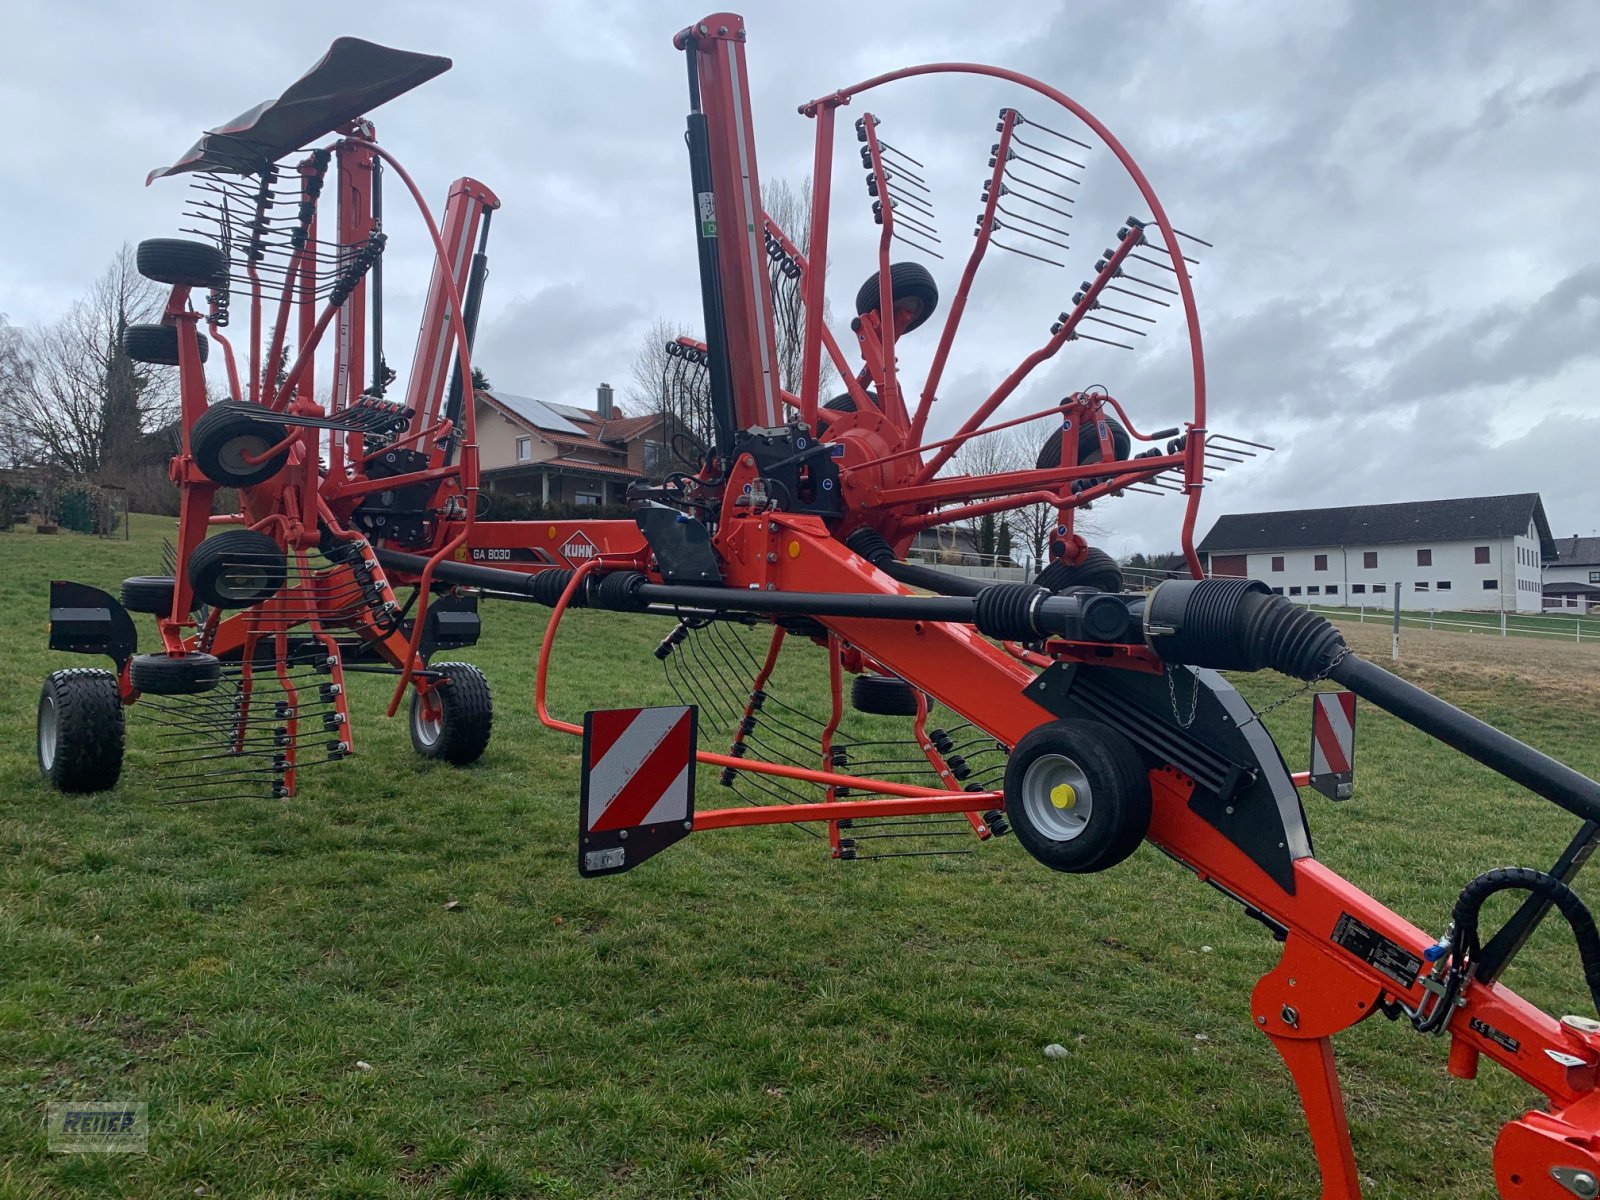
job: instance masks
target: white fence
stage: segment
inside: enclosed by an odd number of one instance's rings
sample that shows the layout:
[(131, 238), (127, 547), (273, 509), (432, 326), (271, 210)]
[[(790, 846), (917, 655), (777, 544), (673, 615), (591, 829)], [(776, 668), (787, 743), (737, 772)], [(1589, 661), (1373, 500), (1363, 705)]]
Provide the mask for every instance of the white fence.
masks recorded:
[[(1440, 631), (1504, 637), (1535, 637), (1580, 643), (1600, 641), (1600, 623), (1578, 617), (1487, 612), (1481, 614), (1482, 620), (1473, 619), (1474, 614), (1450, 611), (1429, 610), (1425, 613), (1402, 612), (1399, 621), (1401, 628), (1422, 628)], [(1306, 608), (1331, 620), (1354, 621), (1392, 628), (1394, 621), (1393, 608), (1332, 608), (1307, 603)]]

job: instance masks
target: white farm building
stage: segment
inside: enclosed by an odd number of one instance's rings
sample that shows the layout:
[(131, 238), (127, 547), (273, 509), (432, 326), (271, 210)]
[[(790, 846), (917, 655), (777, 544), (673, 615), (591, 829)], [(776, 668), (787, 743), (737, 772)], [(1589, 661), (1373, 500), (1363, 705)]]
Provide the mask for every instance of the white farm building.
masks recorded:
[(1539, 612), (1542, 606), (1542, 564), (1556, 556), (1556, 548), (1538, 493), (1222, 516), (1198, 545), (1210, 575), (1254, 577), (1267, 583), (1276, 593), (1325, 605), (1391, 607), (1397, 590), (1402, 609), (1461, 609)]

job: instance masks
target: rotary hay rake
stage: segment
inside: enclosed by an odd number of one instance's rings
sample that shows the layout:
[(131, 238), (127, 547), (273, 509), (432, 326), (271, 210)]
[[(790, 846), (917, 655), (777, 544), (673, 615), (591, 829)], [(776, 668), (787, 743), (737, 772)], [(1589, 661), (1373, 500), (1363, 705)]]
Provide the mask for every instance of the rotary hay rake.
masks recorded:
[[(761, 209), (741, 18), (722, 12), (677, 34), (689, 81), (688, 140), (706, 339), (675, 342), (668, 371), (707, 419), (682, 471), (632, 492), (633, 522), (478, 523), (473, 409), (442, 381), (450, 357), (464, 382), (481, 277), (465, 267), (476, 218), (495, 206), (489, 191), (464, 180), (453, 190), (407, 405), (389, 408), (381, 352), (364, 393), (357, 365), (365, 278), (381, 263), (376, 196), (341, 169), (391, 163), (360, 114), (409, 76), (397, 58), (306, 127), (281, 124), (240, 155), (249, 127), (274, 127), (272, 105), (207, 138), (181, 163), (256, 178), (226, 181), (222, 238), (255, 295), (268, 249), (261, 207), (273, 199), (274, 160), (326, 132), (338, 132), (340, 238), (324, 251), (304, 206), (319, 168), (317, 151), (298, 167), (301, 226), (274, 281), (299, 309), (300, 353), (284, 372), (282, 307), (265, 350), (253, 316), (250, 392), (206, 408), (191, 286), (222, 286), (215, 259), (185, 258), (159, 338), (184, 375), (186, 444), (173, 469), (186, 497), (174, 580), (161, 580), (163, 651), (135, 657), (128, 613), (103, 592), (56, 584), (52, 645), (117, 657), (120, 673), (59, 672), (41, 702), (40, 763), (60, 786), (103, 783), (62, 767), (112, 753), (84, 731), (109, 727), (137, 692), (201, 692), (212, 726), (232, 733), (263, 659), (298, 718), (296, 668), (329, 672), (330, 725), (342, 728), (338, 676), (371, 651), (398, 677), (391, 713), (412, 687), (414, 739), (452, 732), (461, 694), (488, 697), (479, 679), (424, 665), (438, 644), (471, 642), (478, 597), (532, 600), (553, 607), (538, 655), (537, 716), (546, 727), (586, 739), (577, 864), (586, 876), (629, 870), (693, 831), (745, 825), (818, 825), (837, 859), (861, 855), (864, 831), (927, 838), (947, 819), (986, 840), (1010, 827), (1033, 857), (1061, 872), (1104, 871), (1147, 840), (1235, 902), (1284, 946), (1279, 964), (1256, 985), (1250, 1008), (1299, 1088), (1327, 1198), (1361, 1195), (1330, 1038), (1376, 1012), (1450, 1039), (1449, 1071), (1470, 1078), (1485, 1055), (1543, 1093), (1548, 1104), (1505, 1125), (1494, 1152), (1495, 1181), (1504, 1197), (1557, 1198), (1600, 1193), (1600, 1021), (1543, 1014), (1504, 986), (1501, 975), (1552, 907), (1573, 926), (1591, 993), (1600, 996), (1600, 934), (1570, 884), (1600, 834), (1600, 785), (1352, 654), (1333, 627), (1251, 580), (1202, 579), (1192, 537), (1206, 477), (1259, 447), (1208, 430), (1201, 338), (1186, 247), (1133, 158), (1093, 115), (1051, 86), (999, 68), (946, 62), (890, 72), (800, 105), (817, 132), (808, 256)], [(1259, 717), (1218, 671), (1265, 669), (1339, 684), (1585, 821), (1551, 870), (1495, 870), (1468, 883), (1440, 937), (1415, 927), (1316, 861), (1298, 788)], [(934, 316), (941, 298), (928, 270), (890, 257), (896, 245), (942, 256), (928, 171), (866, 111), (853, 123), (878, 236), (876, 271), (856, 296), (856, 369), (823, 321), (836, 115), (887, 85), (918, 75), (968, 75), (1010, 84), (1065, 113), (1045, 123), (1001, 108), (973, 242), (919, 392), (906, 384), (896, 345)], [(944, 438), (928, 437), (940, 382), (979, 268), (991, 246), (1054, 268), (1064, 262), (1087, 154), (1116, 157), (1145, 207), (1123, 222), (1040, 344)], [(1163, 310), (1181, 317), (1192, 370), (1191, 412), (1181, 426), (1143, 435), (1119, 399), (1087, 387), (1041, 412), (991, 420), (1033, 371), (1072, 341), (1134, 336)], [(562, 616), (572, 607), (658, 613), (675, 621), (655, 652), (683, 707), (590, 712), (581, 725), (550, 713), (545, 691)], [(903, 559), (918, 531), (1038, 502), (1057, 510), (1050, 562), (1033, 584), (985, 584)], [(1182, 496), (1181, 543), (1195, 578), (1124, 593), (1117, 565), (1074, 532), (1074, 514), (1092, 501), (1138, 487)], [(1034, 469), (980, 476), (945, 473), (963, 443), (1030, 420), (1050, 425)], [(214, 468), (238, 472), (247, 534), (267, 540), (202, 555)], [(784, 391), (775, 372), (774, 278), (805, 313), (800, 390)], [(333, 322), (340, 331), (336, 402), (322, 414), (310, 400), (308, 346)], [(811, 714), (783, 699), (785, 674), (821, 663), (828, 674), (829, 710)], [(1483, 901), (1504, 889), (1528, 892), (1524, 905), (1492, 936), (1478, 928)], [(695, 811), (696, 763), (751, 804)], [(912, 724), (898, 741), (846, 718), (845, 675), (852, 709)], [(841, 396), (820, 395), (825, 354), (846, 384)], [(196, 595), (216, 606), (197, 625), (188, 612)], [(727, 749), (698, 749), (701, 729), (727, 739)], [(204, 421), (229, 432), (214, 455)], [(332, 429), (322, 469), (315, 429)]]

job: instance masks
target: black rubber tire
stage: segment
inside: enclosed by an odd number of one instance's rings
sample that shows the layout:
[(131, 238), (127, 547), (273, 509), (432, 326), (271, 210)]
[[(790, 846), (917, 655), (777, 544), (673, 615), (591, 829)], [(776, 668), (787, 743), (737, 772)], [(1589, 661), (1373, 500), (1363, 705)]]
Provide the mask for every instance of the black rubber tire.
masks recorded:
[(853, 679), (851, 687), (851, 704), (858, 712), (889, 716), (915, 716), (917, 712), (917, 692), (910, 683), (898, 677), (869, 674), (860, 674)]
[(220, 249), (208, 243), (182, 239), (146, 239), (138, 245), (136, 256), (137, 269), (142, 276), (158, 283), (215, 289), (225, 287), (228, 279), (227, 258)]
[[(920, 310), (907, 326), (906, 333), (915, 330), (937, 311), (939, 300), (938, 288), (930, 273), (920, 263), (912, 262), (891, 263), (891, 295), (897, 305), (903, 300), (914, 299), (921, 303)], [(878, 309), (880, 299), (879, 272), (874, 271), (862, 285), (856, 297), (856, 311), (860, 316)]]
[[(178, 332), (176, 326), (157, 324), (136, 324), (125, 327), (122, 336), (122, 347), (130, 359), (147, 364), (174, 366), (179, 365)], [(203, 335), (197, 335), (199, 358), (202, 363), (207, 361), (209, 353), (209, 340)]]
[(176, 657), (161, 653), (134, 656), (131, 662), (130, 681), (136, 691), (151, 695), (183, 695), (200, 694), (215, 689), (220, 679), (220, 661), (212, 654), (192, 652)]
[(466, 766), (478, 760), (487, 748), (492, 733), (493, 705), (488, 681), (479, 668), (471, 664), (458, 662), (431, 663), (429, 669), (444, 674), (449, 682), (436, 691), (442, 711), (437, 726), (430, 726), (424, 718), (421, 693), (413, 692), (408, 723), (414, 748), (422, 758), (447, 762), (457, 766)]
[(41, 692), (36, 729), (38, 760), (42, 774), (56, 790), (68, 793), (88, 793), (108, 790), (116, 785), (121, 773), (125, 740), (125, 714), (114, 673), (100, 668), (72, 668), (51, 673), (46, 679)]
[(175, 579), (169, 576), (155, 577), (131, 577), (123, 581), (120, 590), (120, 599), (124, 608), (131, 612), (168, 616), (171, 612), (175, 587)]
[[(1151, 818), (1151, 795), (1147, 768), (1138, 750), (1118, 731), (1098, 721), (1067, 719), (1042, 724), (1023, 737), (1010, 754), (1004, 779), (1005, 815), (1020, 844), (1034, 857), (1051, 869), (1071, 873), (1093, 873), (1112, 867), (1130, 856), (1147, 834)], [(1055, 804), (1053, 777), (1067, 783), (1067, 775), (1082, 781), (1068, 804)], [(1069, 816), (1055, 817), (1052, 807), (1068, 814), (1082, 804), (1085, 784), (1090, 805), (1078, 824)]]
[(254, 530), (229, 530), (204, 540), (190, 556), (188, 567), (190, 583), (197, 601), (225, 609), (247, 608), (268, 599), (283, 587), (287, 579), (287, 560), (283, 551), (271, 537)]
[(1059, 561), (1050, 563), (1039, 572), (1034, 583), (1056, 593), (1071, 587), (1088, 587), (1101, 592), (1119, 593), (1123, 588), (1123, 578), (1120, 565), (1105, 551), (1090, 546), (1081, 563), (1071, 566)]
[[(1078, 460), (1081, 465), (1101, 461), (1099, 433), (1094, 425), (1080, 426), (1078, 444)], [(1036, 469), (1047, 469), (1061, 466), (1061, 438), (1059, 429), (1044, 441), (1036, 459)], [(1104, 417), (1108, 425), (1112, 440), (1114, 453), (1119, 460), (1127, 459), (1131, 446), (1131, 440), (1125, 428), (1114, 418), (1108, 415)]]
[(260, 463), (248, 464), (240, 456), (245, 452), (259, 455), (287, 438), (287, 427), (272, 419), (270, 411), (256, 405), (227, 401), (212, 405), (195, 423), (190, 432), (190, 445), (196, 464), (207, 477), (220, 485), (237, 488), (255, 486), (275, 476), (288, 463), (288, 448)]
[(825, 402), (823, 408), (830, 411), (845, 413), (857, 412), (858, 407), (854, 398), (850, 393), (846, 392)]

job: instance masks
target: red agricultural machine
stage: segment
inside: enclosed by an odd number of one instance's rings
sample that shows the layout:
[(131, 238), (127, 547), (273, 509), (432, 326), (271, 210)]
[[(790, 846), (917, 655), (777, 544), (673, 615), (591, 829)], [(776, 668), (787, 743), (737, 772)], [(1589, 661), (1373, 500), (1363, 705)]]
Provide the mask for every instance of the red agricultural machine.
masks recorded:
[[(184, 372), (185, 445), (173, 468), (186, 497), (175, 574), (158, 583), (163, 648), (135, 657), (129, 617), (108, 595), (57, 584), (52, 644), (117, 657), (119, 674), (53, 676), (41, 705), (41, 765), (69, 789), (115, 777), (74, 772), (102, 750), (86, 730), (119, 728), (124, 702), (197, 692), (207, 730), (257, 729), (262, 682), (276, 680), (274, 751), (303, 740), (300, 671), (321, 672), (331, 757), (349, 749), (338, 678), (368, 657), (412, 691), (413, 740), (481, 748), (489, 709), (479, 677), (430, 659), (435, 649), (472, 640), (479, 597), (532, 600), (554, 608), (539, 651), (536, 708), (545, 727), (585, 738), (577, 866), (587, 876), (629, 870), (693, 831), (773, 823), (815, 827), (836, 859), (870, 857), (871, 838), (930, 837), (939, 821), (985, 841), (1006, 830), (1049, 868), (1082, 874), (1114, 867), (1146, 839), (1239, 905), (1283, 945), (1282, 960), (1254, 989), (1251, 1016), (1288, 1064), (1307, 1113), (1326, 1198), (1361, 1192), (1330, 1038), (1375, 1013), (1449, 1039), (1449, 1071), (1471, 1078), (1485, 1055), (1542, 1092), (1549, 1103), (1506, 1124), (1493, 1155), (1501, 1195), (1539, 1200), (1600, 1195), (1600, 1020), (1544, 1015), (1502, 984), (1504, 970), (1553, 907), (1574, 929), (1591, 993), (1600, 1003), (1600, 933), (1570, 884), (1600, 834), (1600, 785), (1354, 655), (1331, 624), (1247, 579), (1202, 579), (1192, 534), (1207, 474), (1256, 447), (1208, 430), (1202, 346), (1186, 247), (1133, 158), (1093, 115), (1051, 86), (999, 68), (944, 62), (883, 74), (800, 105), (817, 134), (808, 254), (762, 210), (741, 18), (723, 12), (679, 32), (691, 99), (687, 135), (706, 338), (675, 343), (673, 363), (707, 399), (710, 430), (679, 471), (632, 491), (633, 521), (501, 524), (476, 521), (476, 465), (468, 354), (481, 279), (466, 266), (474, 229), (495, 201), (469, 180), (452, 189), (416, 368), (403, 406), (387, 400), (380, 352), (363, 389), (358, 330), (382, 242), (373, 180), (380, 160), (401, 175), (359, 114), (412, 82), (394, 52), (362, 47), (361, 61), (384, 64), (358, 88), (330, 58), (297, 86), (333, 99), (295, 125), (286, 98), (208, 136), (179, 166), (213, 170), (222, 257), (171, 248), (148, 260), (175, 285), (166, 323), (140, 335)], [(1254, 711), (1219, 672), (1268, 669), (1311, 683), (1329, 679), (1584, 819), (1550, 870), (1495, 870), (1467, 884), (1441, 936), (1417, 928), (1316, 861), (1295, 776)], [(973, 239), (923, 379), (912, 383), (896, 349), (942, 307), (932, 274), (891, 254), (896, 242), (938, 254), (929, 180), (868, 107), (889, 84), (925, 75), (981, 76), (1028, 96), (1029, 109), (999, 108)], [(1142, 208), (1112, 226), (1038, 346), (962, 416), (946, 420), (939, 388), (982, 262), (994, 247), (1055, 265), (1070, 247), (1076, 187), (1087, 152), (1117, 159)], [(1088, 387), (1039, 412), (995, 419), (1030, 373), (1076, 340), (1132, 337), (1164, 310), (1183, 322), (1193, 388), (1180, 426), (1143, 434), (1122, 399)], [(545, 693), (563, 615), (573, 607), (660, 615), (672, 622), (656, 653), (683, 706), (591, 712), (579, 723), (551, 714)], [(904, 558), (918, 530), (1040, 502), (1058, 511), (1049, 564), (1031, 584), (982, 582)], [(1117, 566), (1073, 531), (1083, 505), (1137, 487), (1181, 496), (1183, 550), (1196, 577), (1125, 592)], [(847, 109), (879, 238), (876, 269), (856, 297), (852, 359), (824, 322), (836, 124)], [(257, 304), (282, 296), (270, 330), (253, 317), (249, 388), (206, 406), (197, 324), (226, 318), (225, 287), (242, 276)], [(948, 473), (960, 445), (1029, 420), (1048, 430), (1035, 468), (978, 476)], [(796, 289), (804, 317), (799, 390), (780, 385), (772, 279)], [(287, 224), (245, 219), (279, 201), (277, 158), (330, 131), (339, 139), (293, 169)], [(341, 347), (330, 407), (312, 401), (308, 347), (331, 326)], [(315, 238), (319, 166), (340, 164), (338, 238)], [(242, 527), (203, 540), (213, 488), (239, 487)], [(784, 698), (786, 672), (824, 671), (829, 701), (817, 712)], [(1493, 934), (1479, 928), (1483, 901), (1506, 889), (1528, 893), (1523, 906)], [(746, 804), (697, 808), (697, 763)], [(849, 731), (856, 712), (910, 723), (894, 743)], [(822, 396), (825, 357), (846, 382), (841, 396)], [(188, 307), (195, 286), (214, 289), (206, 317)], [(293, 366), (284, 351), (291, 312), (299, 339)]]

